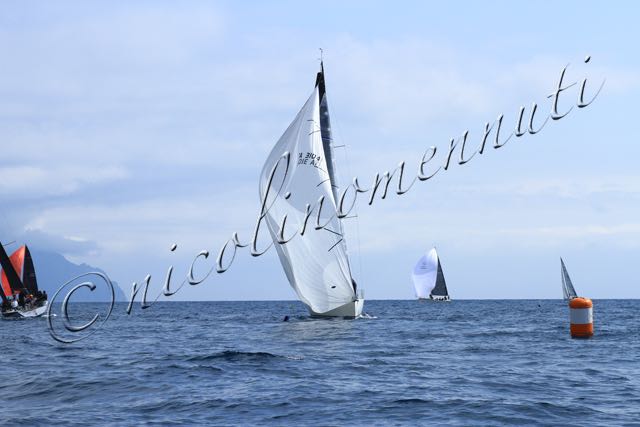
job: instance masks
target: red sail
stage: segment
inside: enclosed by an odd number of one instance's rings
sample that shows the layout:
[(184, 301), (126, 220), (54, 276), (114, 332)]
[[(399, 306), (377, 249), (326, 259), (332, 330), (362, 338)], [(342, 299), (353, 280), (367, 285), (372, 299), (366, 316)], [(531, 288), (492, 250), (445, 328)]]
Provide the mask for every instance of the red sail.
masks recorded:
[[(22, 274), (26, 249), (26, 246), (22, 246), (17, 250), (9, 257), (14, 269), (18, 275), (22, 281)], [(10, 285), (7, 277), (3, 269), (1, 277), (1, 284), (4, 292), (6, 296), (12, 295), (16, 292), (20, 292), (20, 289), (12, 289)]]
[(5, 296), (11, 296), (13, 293), (7, 279), (4, 271), (2, 271), (1, 282), (3, 292)]

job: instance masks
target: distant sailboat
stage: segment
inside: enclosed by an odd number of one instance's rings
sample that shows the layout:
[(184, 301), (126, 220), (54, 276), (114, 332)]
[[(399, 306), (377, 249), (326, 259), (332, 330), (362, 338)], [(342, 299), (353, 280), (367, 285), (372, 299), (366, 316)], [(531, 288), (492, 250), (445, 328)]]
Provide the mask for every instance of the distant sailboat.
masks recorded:
[(40, 292), (38, 288), (35, 271), (32, 258), (28, 248), (25, 244), (19, 248), (9, 257), (0, 242), (0, 265), (2, 269), (0, 280), (0, 296), (2, 300), (2, 305), (1, 312), (4, 317), (36, 317), (40, 316), (46, 312), (48, 303), (46, 293)]
[(563, 297), (565, 301), (568, 301), (570, 325), (570, 330), (572, 338), (589, 338), (594, 335), (593, 314), (593, 302), (588, 298), (578, 296), (574, 288), (562, 258), (560, 258), (561, 262), (561, 274), (563, 289)]
[(577, 295), (562, 258), (560, 258), (561, 262), (561, 274), (563, 289), (563, 296), (564, 300), (570, 300), (578, 297)]
[(420, 258), (414, 268), (412, 276), (416, 295), (419, 300), (429, 299), (437, 301), (450, 301), (450, 299), (440, 261), (435, 247)]
[[(268, 210), (265, 218), (281, 263), (289, 282), (312, 316), (325, 317), (358, 317), (362, 312), (364, 300), (352, 275), (342, 221), (336, 217), (336, 202), (339, 198), (338, 186), (325, 84), (323, 64), (316, 78), (316, 83), (312, 93), (296, 117), (276, 144), (268, 157), (261, 174), (260, 185), (260, 198), (264, 199), (271, 183), (277, 183), (277, 188), (268, 194)], [(316, 213), (309, 220), (305, 233), (284, 244), (277, 243), (283, 218), (287, 214), (287, 226), (291, 229), (304, 223), (307, 203), (313, 206), (322, 196), (324, 200), (320, 217), (321, 229), (314, 229)], [(272, 176), (274, 168), (286, 152), (290, 156), (288, 169), (282, 167)]]

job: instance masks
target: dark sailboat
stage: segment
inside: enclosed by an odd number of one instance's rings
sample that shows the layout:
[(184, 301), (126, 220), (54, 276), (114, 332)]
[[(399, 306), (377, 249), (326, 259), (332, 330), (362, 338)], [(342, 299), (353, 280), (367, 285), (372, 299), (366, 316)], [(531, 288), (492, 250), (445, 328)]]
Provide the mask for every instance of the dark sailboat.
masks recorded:
[(47, 298), (46, 293), (41, 292), (38, 288), (35, 270), (32, 258), (28, 248), (25, 244), (19, 248), (10, 256), (5, 252), (4, 245), (0, 244), (0, 265), (2, 268), (0, 292), (0, 296), (2, 299), (2, 307), (1, 312), (4, 317), (36, 317), (44, 314), (47, 308)]
[(436, 249), (434, 248), (430, 251), (421, 257), (414, 268), (412, 276), (417, 298), (420, 300), (450, 301), (445, 279), (440, 261)]

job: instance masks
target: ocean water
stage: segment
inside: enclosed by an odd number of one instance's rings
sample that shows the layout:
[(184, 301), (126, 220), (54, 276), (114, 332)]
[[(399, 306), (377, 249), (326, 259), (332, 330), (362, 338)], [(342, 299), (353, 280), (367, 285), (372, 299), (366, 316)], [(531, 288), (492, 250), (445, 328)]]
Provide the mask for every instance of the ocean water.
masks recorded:
[[(365, 310), (371, 317), (353, 320), (310, 319), (299, 302), (213, 302), (159, 303), (144, 311), (138, 307), (127, 317), (124, 304), (117, 304), (112, 315), (102, 329), (87, 339), (70, 345), (54, 342), (49, 335), (46, 319), (0, 321), (4, 378), (0, 390), (4, 404), (0, 416), (1, 425), (197, 425), (490, 425), (640, 425), (640, 300), (594, 300), (595, 338), (588, 340), (570, 339), (567, 304), (557, 300), (453, 301), (449, 303), (406, 301), (366, 301)], [(72, 319), (90, 319), (99, 304), (72, 304)], [(51, 319), (59, 326), (61, 317)]]

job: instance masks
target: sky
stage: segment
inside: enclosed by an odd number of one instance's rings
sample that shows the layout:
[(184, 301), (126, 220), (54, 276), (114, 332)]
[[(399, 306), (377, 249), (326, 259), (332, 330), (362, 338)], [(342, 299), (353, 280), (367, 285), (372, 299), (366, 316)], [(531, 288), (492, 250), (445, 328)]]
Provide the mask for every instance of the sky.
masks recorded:
[[(485, 125), (503, 113), (505, 133), (513, 131), (519, 108), (537, 102), (541, 121), (548, 113), (561, 70), (568, 64), (565, 82), (587, 81), (586, 95), (592, 95), (604, 79), (604, 87), (592, 105), (550, 122), (538, 134), (512, 138), (502, 149), (489, 148), (465, 165), (454, 165), (404, 194), (357, 205), (358, 219), (346, 225), (354, 273), (367, 299), (413, 298), (410, 270), (424, 252), (437, 245), (451, 298), (561, 298), (560, 259), (562, 255), (578, 293), (593, 298), (640, 298), (640, 278), (635, 268), (640, 250), (640, 148), (635, 130), (640, 92), (638, 5), (614, 6), (594, 2), (532, 3), (497, 2), (319, 2), (5, 1), (0, 13), (0, 239), (61, 253), (74, 262), (99, 266), (129, 294), (131, 283), (151, 274), (151, 293), (158, 292), (169, 265), (174, 267), (173, 277), (184, 277), (193, 258), (203, 249), (215, 255), (235, 231), (245, 241), (251, 236), (259, 211), (258, 176), (271, 149), (311, 93), (322, 47), (335, 140), (347, 146), (338, 155), (342, 183), (356, 176), (363, 185), (404, 160), (413, 174), (424, 151), (435, 145), (442, 156), (451, 140), (469, 130), (469, 147), (477, 146)], [(238, 300), (295, 299), (273, 250), (258, 258), (239, 248), (232, 267), (197, 286), (186, 286), (170, 300)], [(559, 105), (561, 112), (575, 104), (578, 87), (572, 87)]]

